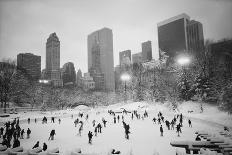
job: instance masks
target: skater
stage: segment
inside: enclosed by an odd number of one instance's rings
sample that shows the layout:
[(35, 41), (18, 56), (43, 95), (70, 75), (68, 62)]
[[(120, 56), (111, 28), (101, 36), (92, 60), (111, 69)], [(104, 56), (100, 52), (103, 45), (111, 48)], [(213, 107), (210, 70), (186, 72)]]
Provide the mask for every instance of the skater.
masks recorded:
[(30, 137), (31, 131), (28, 127), (27, 132), (27, 139), (31, 138)]
[(160, 129), (161, 136), (163, 136), (163, 128), (161, 124)]
[(161, 124), (161, 120), (162, 119), (158, 118), (158, 124)]
[(96, 121), (94, 120), (92, 122), (94, 128), (95, 126)]
[(156, 125), (156, 118), (154, 116), (153, 121)]
[(194, 139), (197, 141), (201, 141), (201, 139), (199, 135), (196, 135), (198, 136)]
[(124, 129), (125, 127), (125, 135), (126, 139), (129, 139), (129, 135), (130, 131), (129, 132), (130, 127), (128, 123), (128, 126), (126, 123)]
[(37, 119), (35, 118), (34, 122), (35, 120), (35, 123), (37, 123)]
[(58, 123), (59, 121), (59, 125), (61, 123), (61, 119), (59, 117)]
[(20, 138), (23, 139), (24, 139), (24, 133), (25, 133), (24, 129), (22, 129), (20, 135), (21, 135)]
[(114, 115), (114, 124), (116, 124), (116, 117)]
[(119, 115), (118, 114), (117, 118), (118, 120), (118, 124), (120, 119)]
[(102, 125), (100, 123), (97, 125), (98, 131), (100, 133), (101, 133)]
[(92, 144), (92, 139), (93, 135), (91, 131), (90, 130), (88, 134), (89, 144)]
[(98, 128), (96, 126), (94, 132), (95, 132), (95, 136), (97, 136), (97, 130)]
[(181, 125), (179, 123), (176, 128), (178, 130), (176, 131), (178, 134), (178, 138), (180, 135), (179, 133), (181, 133)]
[(192, 124), (190, 118), (188, 121), (189, 127), (192, 127)]
[(15, 140), (14, 138), (13, 147), (14, 148), (19, 147), (20, 146), (20, 142), (17, 137)]
[(55, 118), (53, 117), (51, 117), (51, 123), (55, 123)]
[(39, 141), (37, 141), (37, 142), (33, 147), (32, 149), (39, 147)]
[(51, 140), (49, 139), (54, 140), (54, 135), (56, 134), (54, 128), (52, 131), (51, 129), (50, 135), (48, 140)]
[(28, 124), (30, 124), (30, 118), (28, 118)]
[(79, 134), (81, 137), (81, 133), (83, 129), (83, 123), (84, 122), (80, 121), (81, 124), (79, 128)]
[(107, 121), (103, 118), (103, 121), (102, 119), (104, 127), (106, 127), (106, 125)]
[(43, 151), (46, 151), (47, 149), (47, 144), (45, 143), (43, 143)]

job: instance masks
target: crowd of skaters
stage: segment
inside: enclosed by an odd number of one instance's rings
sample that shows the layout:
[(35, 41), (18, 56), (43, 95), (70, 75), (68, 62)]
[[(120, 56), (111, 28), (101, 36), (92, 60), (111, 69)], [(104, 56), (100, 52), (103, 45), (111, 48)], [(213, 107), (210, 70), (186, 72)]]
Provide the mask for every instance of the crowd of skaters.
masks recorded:
[[(4, 126), (0, 127), (0, 138), (2, 138), (2, 142), (0, 142), (1, 145), (4, 145), (8, 147), (6, 148), (13, 148), (20, 147), (20, 140), (23, 140), (24, 138), (29, 139), (32, 132), (30, 128), (27, 128), (26, 131), (20, 127), (20, 123), (19, 118), (16, 118), (12, 121), (8, 121), (4, 123)], [(48, 140), (54, 140), (55, 130), (53, 130), (55, 129), (51, 130)], [(44, 142), (42, 147), (43, 151), (46, 151), (47, 149), (47, 144)], [(42, 124), (47, 123), (47, 117), (44, 116), (42, 119)], [(37, 141), (35, 145), (31, 148), (33, 149), (37, 147), (39, 147), (39, 141)], [(55, 117), (51, 117), (51, 123), (55, 123)], [(31, 122), (31, 118), (28, 118), (27, 121), (28, 124), (32, 123)], [(59, 117), (58, 121), (60, 125), (61, 122), (61, 119)], [(34, 122), (37, 123), (37, 119), (35, 117)], [(24, 134), (26, 134), (26, 137), (24, 137)]]
[[(135, 110), (131, 111), (127, 111), (124, 109), (121, 113), (117, 113), (111, 110), (108, 111), (108, 114), (113, 117), (112, 121), (111, 125), (113, 124), (122, 123), (122, 127), (124, 128), (125, 134), (125, 138), (129, 141), (130, 127), (129, 123), (126, 123), (125, 118), (126, 117), (132, 120), (143, 120), (147, 118), (148, 118), (148, 113), (145, 109), (142, 113)], [(20, 146), (20, 143), (19, 138), (23, 139), (25, 131), (19, 127), (19, 119), (15, 119), (12, 123), (9, 122), (5, 123), (5, 128), (6, 129), (2, 128), (0, 130), (0, 136), (3, 136), (3, 140), (2, 144), (8, 146), (6, 147), (11, 147), (10, 142), (12, 137), (14, 138), (13, 143), (13, 148), (16, 147)], [(157, 118), (155, 116), (152, 120), (154, 123), (160, 125), (160, 135), (164, 137), (164, 128), (163, 130), (164, 123), (168, 130), (174, 130), (176, 126), (176, 131), (179, 137), (181, 132), (182, 133), (181, 127), (183, 126), (183, 116), (184, 115), (180, 114), (175, 115), (171, 121), (165, 119), (162, 113), (158, 111)], [(93, 139), (94, 135), (97, 139), (98, 134), (100, 134), (103, 132), (102, 127), (106, 128), (107, 127), (106, 123), (111, 121), (107, 120), (106, 121), (104, 117), (102, 117), (100, 122), (100, 120), (93, 119), (92, 122), (92, 130), (89, 130), (87, 135), (88, 137), (88, 143), (91, 144), (93, 143)], [(79, 112), (79, 113), (76, 119), (74, 119), (74, 125), (75, 127), (79, 126), (78, 131), (78, 135), (82, 137), (82, 133), (84, 125), (84, 124), (88, 122), (89, 118), (89, 115), (82, 112)], [(53, 128), (50, 133), (48, 140), (54, 140), (54, 136), (57, 134)], [(48, 121), (47, 117), (44, 116), (42, 119), (42, 124), (46, 123), (46, 125)], [(27, 138), (30, 138), (31, 130), (28, 128), (26, 132), (27, 136)], [(47, 150), (47, 144), (43, 142), (43, 151)], [(39, 147), (39, 141), (37, 141), (33, 148)], [(55, 117), (51, 117), (51, 123), (55, 123)], [(188, 120), (189, 127), (192, 127), (191, 120)], [(30, 124), (31, 120), (32, 119), (28, 118), (28, 124)], [(58, 121), (60, 125), (61, 119), (59, 117)], [(72, 114), (71, 116), (72, 120), (74, 117)], [(37, 123), (37, 121), (35, 118), (35, 123)], [(5, 134), (4, 135), (4, 130), (5, 130)]]

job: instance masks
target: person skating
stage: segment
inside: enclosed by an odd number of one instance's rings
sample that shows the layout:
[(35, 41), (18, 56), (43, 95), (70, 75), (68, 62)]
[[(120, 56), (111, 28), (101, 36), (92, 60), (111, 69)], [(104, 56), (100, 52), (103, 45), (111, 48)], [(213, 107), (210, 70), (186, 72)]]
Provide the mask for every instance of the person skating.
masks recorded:
[(47, 149), (47, 144), (45, 143), (43, 143), (43, 151), (46, 151)]
[(61, 122), (61, 119), (59, 117), (58, 121), (60, 125)]
[(181, 125), (179, 123), (176, 128), (178, 130), (176, 131), (178, 134), (178, 138), (180, 136), (181, 130)]
[(22, 129), (20, 135), (21, 135), (20, 138), (23, 139), (24, 139), (24, 133), (25, 133), (24, 129)]
[(28, 118), (28, 124), (30, 124), (30, 118)]
[(117, 117), (118, 123), (119, 123), (120, 118), (119, 114)]
[(101, 133), (102, 125), (100, 123), (97, 125), (98, 131), (100, 133)]
[(51, 140), (49, 139), (54, 140), (54, 135), (56, 134), (54, 128), (52, 131), (51, 129), (50, 135), (48, 140)]
[(154, 116), (153, 121), (156, 125), (156, 118)]
[(35, 142), (37, 143), (31, 148), (33, 149), (39, 147), (39, 141)]
[(2, 137), (4, 132), (4, 128), (2, 126), (0, 129), (0, 139)]
[(95, 127), (94, 132), (95, 132), (95, 136), (97, 136), (97, 133), (98, 129), (99, 128)]
[(15, 140), (14, 138), (13, 147), (14, 148), (19, 147), (20, 146), (20, 142), (17, 137)]
[(116, 117), (114, 115), (114, 124), (116, 124)]
[(31, 131), (28, 127), (27, 132), (27, 139), (31, 138), (30, 137)]
[(190, 118), (188, 121), (189, 127), (192, 127), (192, 124)]
[(89, 144), (92, 144), (92, 139), (93, 135), (91, 131), (90, 130), (88, 134)]
[(197, 141), (201, 141), (201, 139), (199, 135), (196, 135), (198, 136), (194, 139)]
[(161, 136), (163, 136), (163, 128), (161, 124), (160, 129)]
[(104, 127), (106, 127), (106, 125), (107, 121), (104, 119), (102, 120), (103, 122)]

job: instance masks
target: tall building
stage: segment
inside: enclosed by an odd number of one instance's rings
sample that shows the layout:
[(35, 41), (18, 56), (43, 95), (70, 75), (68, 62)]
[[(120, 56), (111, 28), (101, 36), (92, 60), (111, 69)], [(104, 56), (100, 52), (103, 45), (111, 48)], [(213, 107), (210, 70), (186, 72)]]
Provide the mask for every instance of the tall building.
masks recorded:
[(65, 63), (63, 66), (63, 70), (62, 77), (63, 83), (64, 85), (69, 84), (75, 84), (76, 82), (76, 73), (74, 65), (72, 62), (67, 62), (69, 63)]
[(21, 53), (17, 55), (17, 67), (20, 69), (24, 70), (25, 72), (31, 80), (36, 80), (40, 79), (41, 75), (41, 56), (38, 56), (31, 53)]
[(132, 62), (135, 63), (141, 63), (142, 61), (142, 52), (138, 52), (140, 53), (136, 53), (132, 55)]
[(131, 63), (131, 50), (126, 50), (119, 53), (119, 60), (120, 66), (123, 66), (125, 64)]
[(202, 47), (202, 45), (204, 41), (202, 24), (199, 22), (195, 21), (191, 21), (189, 16), (188, 15), (183, 13), (179, 15), (163, 21), (157, 24), (158, 28), (158, 40), (160, 56), (161, 58), (161, 52), (165, 52), (169, 57), (169, 60), (174, 61), (175, 57), (181, 54), (190, 54), (193, 56), (197, 56), (202, 50), (197, 47)]
[(143, 62), (150, 61), (152, 58), (152, 46), (151, 41), (146, 41), (148, 42), (143, 42), (142, 45), (142, 58)]
[(115, 90), (114, 73), (114, 68), (113, 49), (113, 37), (112, 30), (108, 28), (103, 28), (88, 35), (88, 69), (95, 68), (93, 69), (98, 71), (97, 74), (103, 74), (104, 80), (104, 89), (108, 91), (113, 91)]
[(201, 57), (201, 54), (203, 54), (204, 44), (203, 27), (201, 23), (197, 21), (193, 20), (191, 21), (189, 21), (187, 27), (187, 33), (188, 49), (192, 54), (193, 55)]
[(84, 73), (84, 76), (81, 81), (82, 81), (82, 87), (84, 91), (86, 91), (93, 90), (95, 87), (95, 83), (93, 79), (94, 78), (90, 76), (90, 73)]
[(76, 85), (79, 87), (81, 87), (81, 85), (82, 73), (80, 69), (79, 69), (76, 75)]
[(60, 62), (60, 42), (58, 37), (57, 37), (56, 33), (52, 33), (47, 40), (46, 45), (46, 79), (51, 80), (53, 85), (56, 86), (63, 86), (63, 82), (61, 77)]

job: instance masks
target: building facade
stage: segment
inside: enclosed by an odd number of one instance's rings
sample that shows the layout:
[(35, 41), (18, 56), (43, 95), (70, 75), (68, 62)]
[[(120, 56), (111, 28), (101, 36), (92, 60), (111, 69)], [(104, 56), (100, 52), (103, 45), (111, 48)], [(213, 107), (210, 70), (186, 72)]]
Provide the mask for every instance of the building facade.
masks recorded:
[(201, 54), (202, 54), (202, 45), (204, 42), (203, 32), (203, 28), (201, 23), (196, 21), (191, 21), (189, 16), (188, 15), (183, 13), (179, 15), (163, 21), (157, 24), (158, 30), (158, 36), (159, 54), (161, 58), (161, 52), (165, 52), (171, 62), (175, 61), (175, 58), (179, 55), (185, 54), (189, 54), (192, 56), (197, 56)]
[(82, 73), (80, 69), (77, 71), (76, 78), (76, 83), (77, 87), (81, 87), (81, 85)]
[(21, 53), (17, 55), (17, 67), (20, 69), (24, 70), (29, 79), (37, 81), (40, 79), (41, 75), (41, 56), (38, 56), (31, 53)]
[(119, 53), (119, 60), (120, 66), (122, 66), (126, 64), (127, 65), (129, 63), (131, 63), (131, 50), (126, 50)]
[(147, 42), (143, 42), (142, 45), (142, 58), (143, 62), (146, 62), (152, 60), (152, 46), (151, 41), (145, 41)]
[(90, 76), (90, 73), (84, 73), (84, 75), (82, 79), (81, 78), (82, 83), (82, 87), (84, 91), (94, 90), (95, 88), (95, 82), (93, 81), (93, 77)]
[(64, 85), (69, 84), (73, 84), (73, 86), (76, 82), (76, 73), (74, 65), (72, 62), (67, 62), (69, 63), (65, 63), (63, 66), (62, 78), (63, 82)]
[(136, 53), (132, 55), (132, 60), (133, 64), (136, 63), (142, 63), (142, 52), (138, 53)]
[(192, 20), (188, 22), (187, 27), (187, 35), (188, 49), (190, 53), (191, 51), (191, 54), (195, 56), (202, 57), (203, 52), (204, 48), (204, 43), (203, 28), (202, 24), (200, 22), (193, 20)]
[(56, 86), (63, 86), (63, 83), (61, 75), (60, 62), (60, 43), (59, 39), (56, 34), (57, 33), (52, 33), (47, 40), (46, 45), (46, 79), (51, 80), (53, 85)]
[(102, 74), (104, 75), (104, 90), (109, 91), (113, 91), (115, 90), (114, 73), (114, 68), (113, 49), (113, 34), (111, 29), (107, 28), (103, 28), (88, 35), (88, 69), (95, 68), (95, 70), (99, 71), (97, 75)]

